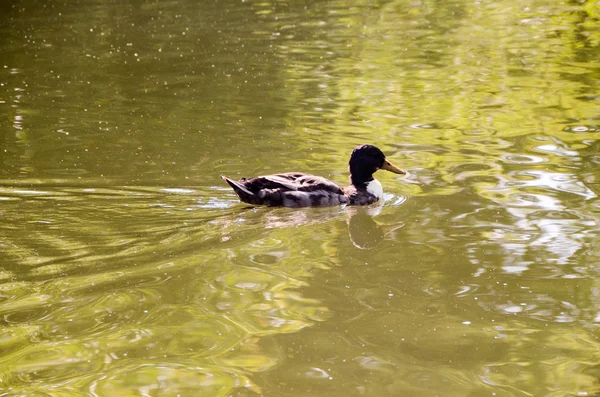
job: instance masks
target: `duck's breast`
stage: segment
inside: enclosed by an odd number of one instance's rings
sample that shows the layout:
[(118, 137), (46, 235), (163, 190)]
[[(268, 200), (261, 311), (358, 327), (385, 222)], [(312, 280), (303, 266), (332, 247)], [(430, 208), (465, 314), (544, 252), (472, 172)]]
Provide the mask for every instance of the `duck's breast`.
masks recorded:
[(383, 189), (382, 185), (377, 179), (373, 179), (373, 180), (369, 182), (366, 184), (366, 188), (367, 192), (371, 194), (377, 198), (378, 200), (383, 198)]

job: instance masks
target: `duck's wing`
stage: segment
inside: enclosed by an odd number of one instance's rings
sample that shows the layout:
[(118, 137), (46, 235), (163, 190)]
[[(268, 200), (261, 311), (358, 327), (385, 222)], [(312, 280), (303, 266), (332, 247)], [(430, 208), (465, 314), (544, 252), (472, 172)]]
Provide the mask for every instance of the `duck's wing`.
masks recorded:
[(303, 173), (285, 173), (268, 175), (252, 178), (243, 178), (237, 182), (225, 177), (222, 178), (229, 183), (242, 201), (252, 204), (274, 206), (298, 207), (339, 205), (347, 202), (344, 192), (339, 186), (325, 178)]
[(300, 191), (308, 192), (319, 191), (323, 191), (338, 194), (345, 194), (342, 188), (333, 182), (325, 178), (318, 176), (308, 174), (304, 174), (296, 178), (295, 182), (300, 185), (298, 189)]
[(268, 190), (277, 189), (283, 191), (296, 191), (302, 185), (296, 182), (296, 179), (305, 174), (295, 173), (287, 173), (285, 174), (273, 174), (250, 178), (243, 178), (238, 181), (238, 183), (244, 186), (248, 190), (254, 193), (257, 193), (263, 190), (270, 189)]
[(243, 178), (238, 182), (249, 190), (255, 193), (265, 189), (277, 189), (283, 191), (299, 191), (303, 192), (324, 191), (339, 194), (343, 194), (343, 189), (333, 182), (325, 178), (305, 173), (292, 172), (288, 173), (274, 174), (251, 178)]
[(266, 205), (292, 207), (327, 206), (338, 205), (347, 203), (347, 199), (342, 188), (328, 179), (310, 174), (298, 173), (287, 173), (268, 176), (270, 181), (293, 187), (293, 189), (280, 189), (264, 190), (258, 193), (264, 197)]

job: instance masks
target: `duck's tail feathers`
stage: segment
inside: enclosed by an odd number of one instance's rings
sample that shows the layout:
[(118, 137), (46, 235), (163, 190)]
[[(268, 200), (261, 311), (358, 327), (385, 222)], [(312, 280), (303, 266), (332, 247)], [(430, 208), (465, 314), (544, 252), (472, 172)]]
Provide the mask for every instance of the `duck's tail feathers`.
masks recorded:
[(225, 176), (221, 175), (221, 178), (229, 184), (233, 189), (236, 194), (237, 194), (241, 201), (248, 203), (254, 204), (259, 198), (253, 193), (241, 184)]

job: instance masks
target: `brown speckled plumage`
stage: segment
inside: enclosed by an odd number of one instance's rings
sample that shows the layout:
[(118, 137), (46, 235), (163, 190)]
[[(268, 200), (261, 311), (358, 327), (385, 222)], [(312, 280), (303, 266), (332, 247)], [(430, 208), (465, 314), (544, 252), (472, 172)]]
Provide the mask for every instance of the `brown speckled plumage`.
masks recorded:
[(351, 185), (343, 189), (336, 184), (325, 178), (309, 174), (294, 172), (261, 176), (253, 178), (243, 178), (236, 182), (227, 177), (221, 176), (233, 189), (242, 201), (250, 204), (272, 206), (296, 207), (348, 205), (367, 205), (376, 202), (380, 198), (367, 190), (368, 183), (374, 180), (373, 173), (379, 169), (384, 169), (397, 173), (406, 173), (388, 162), (379, 149), (371, 145), (361, 145), (354, 149), (350, 158), (349, 167), (351, 175)]

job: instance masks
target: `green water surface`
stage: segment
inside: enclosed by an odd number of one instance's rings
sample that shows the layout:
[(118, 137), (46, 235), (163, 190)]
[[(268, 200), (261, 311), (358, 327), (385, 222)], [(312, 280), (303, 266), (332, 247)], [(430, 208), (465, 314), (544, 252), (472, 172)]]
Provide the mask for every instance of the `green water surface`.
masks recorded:
[[(375, 396), (599, 396), (600, 390), (600, 4), (597, 0), (353, 0), (127, 0), (4, 0), (0, 5), (0, 396), (56, 397), (199, 396)], [(384, 201), (368, 208), (248, 208), (220, 178), (221, 173), (234, 178), (286, 171), (310, 172), (346, 184), (348, 156), (354, 145), (374, 143), (409, 174), (376, 173), (386, 192)]]

